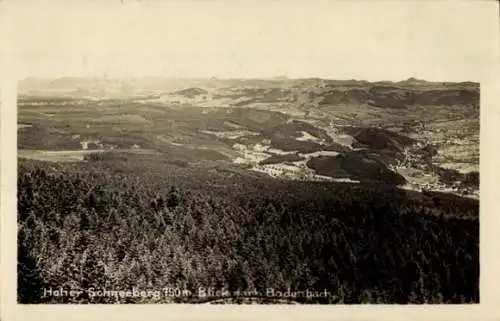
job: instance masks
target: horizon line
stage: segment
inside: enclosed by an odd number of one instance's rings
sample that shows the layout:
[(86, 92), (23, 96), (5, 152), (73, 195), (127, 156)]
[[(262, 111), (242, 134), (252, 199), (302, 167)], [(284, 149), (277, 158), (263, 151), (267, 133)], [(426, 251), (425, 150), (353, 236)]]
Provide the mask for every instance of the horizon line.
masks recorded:
[(138, 80), (152, 78), (166, 80), (217, 80), (221, 81), (240, 80), (255, 80), (278, 81), (316, 80), (347, 82), (351, 81), (371, 83), (385, 82), (396, 83), (412, 81), (416, 81), (432, 83), (475, 83), (479, 84), (480, 80), (431, 80), (412, 76), (397, 80), (382, 79), (378, 80), (371, 80), (356, 78), (327, 78), (318, 76), (298, 77), (291, 77), (284, 75), (261, 77), (247, 77), (243, 76), (239, 77), (227, 77), (207, 76), (203, 77), (183, 76), (171, 76), (149, 75), (143, 76), (131, 76), (127, 77), (109, 76), (61, 76), (57, 77), (35, 76), (28, 76), (17, 80), (20, 82), (30, 80), (59, 80), (63, 79), (112, 80)]

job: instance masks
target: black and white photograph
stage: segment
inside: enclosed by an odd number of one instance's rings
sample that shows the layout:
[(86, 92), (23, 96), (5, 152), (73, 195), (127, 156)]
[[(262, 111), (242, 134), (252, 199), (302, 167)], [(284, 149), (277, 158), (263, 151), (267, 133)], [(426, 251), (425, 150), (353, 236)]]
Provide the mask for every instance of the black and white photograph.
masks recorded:
[(66, 4), (19, 6), (15, 14), (24, 22), (16, 27), (17, 95), (17, 304), (180, 304), (343, 305), (480, 304), (480, 291), (480, 123), (481, 81), (487, 61), (489, 44), (479, 36), (487, 32), (466, 33), (473, 24), (484, 20), (478, 7), (460, 0), (457, 6), (445, 1), (330, 1), (256, 1), (79, 1)]

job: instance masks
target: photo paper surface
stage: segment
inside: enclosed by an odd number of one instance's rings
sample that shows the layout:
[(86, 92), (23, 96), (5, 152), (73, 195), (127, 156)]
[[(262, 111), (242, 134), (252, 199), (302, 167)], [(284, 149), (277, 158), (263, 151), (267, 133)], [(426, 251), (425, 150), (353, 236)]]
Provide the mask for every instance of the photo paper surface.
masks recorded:
[(495, 16), (483, 14), (496, 6), (465, 2), (314, 1), (310, 2), (256, 1), (75, 1), (22, 2), (5, 4), (4, 38), (9, 49), (4, 50), (5, 79), (2, 86), (2, 265), (14, 278), (2, 286), (19, 315), (29, 316), (28, 308), (60, 315), (58, 308), (90, 311), (98, 305), (105, 310), (119, 304), (115, 317), (174, 311), (179, 318), (238, 318), (295, 317), (312, 318), (390, 316), (405, 316), (404, 309), (415, 309), (415, 316), (443, 312), (442, 316), (489, 317), (484, 308), (498, 292), (492, 279), (494, 260), (495, 214), (495, 190), (483, 187), (495, 181), (495, 135), (498, 112), (493, 95), (499, 89), (493, 71), (497, 58)]

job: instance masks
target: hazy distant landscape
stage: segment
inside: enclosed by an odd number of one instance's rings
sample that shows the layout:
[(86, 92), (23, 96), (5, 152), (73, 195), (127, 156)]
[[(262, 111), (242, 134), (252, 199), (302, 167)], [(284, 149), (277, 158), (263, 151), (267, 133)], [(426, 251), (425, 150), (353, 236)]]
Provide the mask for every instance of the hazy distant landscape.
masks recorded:
[[(45, 82), (29, 79), (20, 83), (19, 146), (21, 156), (30, 157), (31, 149), (48, 150), (67, 150), (71, 160), (76, 151), (140, 148), (153, 149), (159, 153), (182, 154), (181, 160), (190, 160), (188, 154), (192, 154), (195, 160), (222, 160), (275, 176), (305, 179), (368, 178), (363, 169), (388, 173), (398, 181), (398, 185), (419, 190), (423, 188), (453, 192), (478, 197), (478, 188), (472, 184), (462, 184), (470, 173), (477, 172), (479, 163), (479, 85), (474, 83), (430, 83), (414, 79), (395, 83), (389, 82), (372, 83), (352, 81), (333, 81), (317, 79), (289, 80), (206, 80), (158, 79), (127, 81), (73, 79), (69, 78)], [(356, 164), (361, 172), (356, 174), (340, 164)], [(385, 180), (385, 175), (374, 180)]]
[[(272, 79), (177, 79), (147, 78), (123, 80), (66, 78), (46, 79), (29, 78), (19, 82), (18, 111), (18, 144), (19, 300), (25, 302), (84, 302), (101, 303), (124, 302), (203, 302), (212, 300), (192, 294), (201, 287), (216, 287), (233, 293), (223, 302), (243, 300), (236, 291), (248, 291), (326, 289), (336, 294), (326, 298), (287, 298), (285, 302), (314, 303), (466, 303), (479, 302), (479, 83), (435, 83), (412, 78), (397, 82), (371, 82), (354, 80), (294, 79), (279, 77)], [(137, 287), (149, 289), (170, 287), (189, 291), (189, 295), (158, 299), (124, 299), (84, 296), (78, 298), (40, 297), (39, 289), (49, 287)], [(256, 297), (258, 303), (275, 302), (283, 297)]]

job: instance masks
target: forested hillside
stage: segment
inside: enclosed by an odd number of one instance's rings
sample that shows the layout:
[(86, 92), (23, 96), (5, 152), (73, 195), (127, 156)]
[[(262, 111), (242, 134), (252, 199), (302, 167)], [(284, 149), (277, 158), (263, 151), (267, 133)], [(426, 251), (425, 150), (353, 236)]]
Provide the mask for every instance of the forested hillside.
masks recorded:
[[(84, 293), (78, 297), (41, 297), (40, 289), (60, 287), (78, 289), (98, 288), (117, 289), (136, 287), (143, 289), (177, 288), (191, 294), (174, 298), (162, 297), (161, 301), (199, 302), (209, 300), (196, 295), (198, 287), (213, 287), (234, 293), (245, 290), (263, 294), (270, 288), (280, 291), (293, 290), (329, 291), (332, 295), (325, 298), (295, 298), (300, 303), (470, 303), (479, 301), (479, 239), (478, 200), (446, 201), (446, 195), (426, 195), (389, 186), (324, 182), (285, 181), (253, 175), (244, 175), (235, 170), (196, 168), (133, 162), (122, 160), (103, 160), (78, 164), (60, 164), (20, 160), (18, 177), (19, 267), (19, 302), (51, 302), (112, 303), (114, 298), (92, 297)], [(138, 299), (124, 299), (120, 302), (142, 302)], [(264, 303), (273, 298), (261, 297), (260, 302)]]

